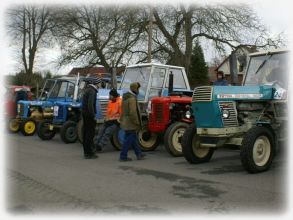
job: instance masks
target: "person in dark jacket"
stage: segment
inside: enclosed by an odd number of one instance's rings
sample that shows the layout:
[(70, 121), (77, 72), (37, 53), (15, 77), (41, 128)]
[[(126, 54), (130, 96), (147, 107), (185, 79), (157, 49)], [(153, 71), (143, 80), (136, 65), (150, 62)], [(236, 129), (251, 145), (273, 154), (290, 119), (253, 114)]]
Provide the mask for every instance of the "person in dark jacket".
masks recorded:
[(122, 112), (120, 120), (120, 124), (121, 128), (125, 130), (125, 133), (124, 140), (120, 154), (120, 161), (131, 161), (132, 159), (128, 157), (128, 153), (129, 147), (133, 147), (136, 156), (138, 160), (141, 160), (145, 158), (145, 155), (143, 154), (142, 153), (138, 143), (137, 132), (141, 129), (142, 125), (142, 123), (138, 104), (137, 100), (137, 96), (139, 93), (140, 84), (137, 82), (130, 84), (130, 90), (126, 93), (123, 95), (122, 104)]
[(213, 84), (213, 85), (220, 86), (228, 86), (228, 82), (227, 81), (224, 77), (224, 72), (222, 71), (218, 71), (217, 74), (217, 79)]
[(94, 152), (94, 143), (93, 141), (95, 134), (96, 118), (95, 120), (96, 112), (96, 99), (98, 88), (98, 84), (101, 83), (101, 79), (96, 77), (91, 77), (87, 82), (83, 96), (82, 101), (82, 115), (84, 124), (83, 135), (83, 142), (84, 158), (87, 159), (93, 159), (97, 158), (97, 156)]

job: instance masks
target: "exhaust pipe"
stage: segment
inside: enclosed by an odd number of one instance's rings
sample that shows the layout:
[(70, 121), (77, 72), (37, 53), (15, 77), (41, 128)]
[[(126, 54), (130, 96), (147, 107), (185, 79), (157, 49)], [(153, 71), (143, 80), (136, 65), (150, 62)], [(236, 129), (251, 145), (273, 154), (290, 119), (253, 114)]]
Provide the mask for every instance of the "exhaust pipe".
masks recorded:
[(173, 92), (173, 82), (174, 76), (172, 72), (173, 71), (170, 71), (169, 78), (168, 93), (168, 97), (169, 95), (170, 97)]

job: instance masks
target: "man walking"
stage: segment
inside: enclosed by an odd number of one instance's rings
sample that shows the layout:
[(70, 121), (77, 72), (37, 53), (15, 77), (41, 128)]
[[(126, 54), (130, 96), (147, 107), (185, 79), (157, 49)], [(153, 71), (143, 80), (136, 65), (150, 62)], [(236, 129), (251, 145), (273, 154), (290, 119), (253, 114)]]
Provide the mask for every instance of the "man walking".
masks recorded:
[(138, 160), (140, 160), (144, 159), (145, 155), (143, 154), (142, 153), (138, 143), (137, 132), (137, 131), (141, 129), (142, 125), (139, 108), (137, 100), (137, 96), (139, 93), (140, 84), (137, 82), (135, 82), (130, 84), (130, 90), (126, 93), (123, 95), (122, 106), (122, 114), (120, 119), (121, 127), (121, 128), (125, 130), (124, 142), (123, 143), (120, 155), (120, 159), (118, 159), (122, 162), (127, 161), (131, 161), (132, 159), (128, 157), (128, 153), (129, 147), (133, 147), (136, 156)]
[(93, 159), (97, 158), (97, 157), (94, 152), (94, 146), (93, 139), (95, 134), (96, 118), (95, 120), (96, 110), (96, 99), (98, 88), (98, 84), (101, 83), (101, 79), (96, 77), (91, 77), (88, 81), (86, 86), (85, 89), (82, 100), (82, 114), (84, 126), (83, 133), (83, 140), (84, 158), (87, 159)]

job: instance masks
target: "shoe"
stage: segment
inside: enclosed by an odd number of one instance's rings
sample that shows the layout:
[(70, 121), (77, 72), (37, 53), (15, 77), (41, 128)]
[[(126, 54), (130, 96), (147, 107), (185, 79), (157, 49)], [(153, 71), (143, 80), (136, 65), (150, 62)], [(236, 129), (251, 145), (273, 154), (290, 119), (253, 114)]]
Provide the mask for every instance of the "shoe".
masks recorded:
[(141, 154), (141, 155), (137, 157), (137, 160), (142, 160), (146, 159), (146, 155), (145, 154)]
[(94, 159), (98, 158), (98, 156), (94, 154), (92, 155), (85, 155), (84, 158), (87, 159)]
[(122, 162), (132, 161), (132, 158), (121, 159), (120, 157), (119, 161)]
[(102, 147), (101, 146), (97, 144), (98, 145), (95, 145), (94, 153), (95, 152), (102, 152)]

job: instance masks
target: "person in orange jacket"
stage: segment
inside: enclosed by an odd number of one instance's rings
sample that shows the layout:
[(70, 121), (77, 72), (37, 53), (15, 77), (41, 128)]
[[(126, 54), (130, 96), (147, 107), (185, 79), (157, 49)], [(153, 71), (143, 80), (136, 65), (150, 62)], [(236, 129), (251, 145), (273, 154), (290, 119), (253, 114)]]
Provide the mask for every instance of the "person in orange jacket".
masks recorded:
[(109, 93), (109, 101), (107, 107), (106, 118), (104, 124), (104, 125), (99, 133), (98, 137), (95, 140), (95, 147), (97, 152), (100, 152), (104, 146), (106, 146), (109, 141), (111, 136), (117, 128), (119, 125), (119, 120), (121, 115), (122, 107), (122, 99), (119, 94), (115, 88), (113, 88)]

